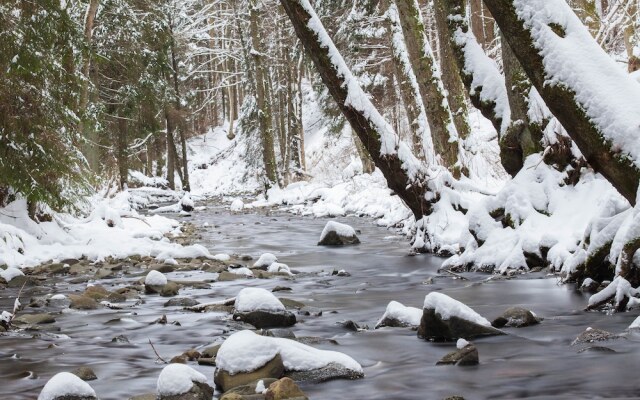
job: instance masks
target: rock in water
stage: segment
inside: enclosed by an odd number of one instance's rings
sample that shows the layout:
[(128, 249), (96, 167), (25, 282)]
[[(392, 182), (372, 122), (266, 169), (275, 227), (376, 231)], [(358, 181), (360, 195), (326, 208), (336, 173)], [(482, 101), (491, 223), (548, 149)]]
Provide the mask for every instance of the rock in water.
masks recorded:
[(572, 346), (580, 344), (591, 343), (621, 338), (616, 334), (596, 328), (591, 328), (589, 327), (576, 338), (571, 344)]
[(183, 211), (188, 212), (190, 212), (194, 210), (194, 206), (195, 206), (194, 202), (191, 197), (189, 193), (186, 193), (180, 202), (180, 205)]
[(246, 385), (257, 380), (262, 379), (271, 378), (278, 379), (284, 375), (284, 365), (280, 354), (276, 354), (274, 358), (270, 360), (264, 365), (251, 371), (243, 372), (232, 374), (219, 367), (215, 373), (214, 380), (215, 384), (225, 392), (236, 387)]
[(206, 377), (199, 372), (183, 364), (169, 364), (161, 372), (157, 382), (157, 386), (158, 400), (210, 400), (213, 396), (213, 388), (207, 384)]
[(82, 366), (73, 371), (73, 374), (77, 376), (83, 380), (84, 381), (89, 381), (98, 379), (95, 373), (92, 369), (92, 368), (86, 366)]
[(450, 353), (446, 355), (440, 360), (435, 365), (449, 365), (468, 366), (475, 365), (479, 364), (479, 355), (476, 347), (472, 344), (466, 344), (465, 346)]
[(235, 312), (233, 316), (234, 320), (246, 322), (260, 329), (293, 326), (296, 322), (295, 314), (286, 310), (284, 304), (270, 292), (264, 289), (258, 288), (244, 288), (237, 294), (235, 305)]
[(75, 375), (67, 372), (63, 372), (55, 375), (49, 380), (38, 397), (38, 400), (98, 400), (95, 391), (85, 382)]
[(434, 341), (454, 341), (460, 338), (469, 339), (483, 336), (502, 335), (505, 333), (492, 327), (490, 323), (466, 305), (441, 293), (433, 292), (427, 295), (425, 299), (422, 318), (418, 330), (418, 337)]
[(351, 226), (333, 221), (329, 221), (326, 225), (321, 234), (318, 245), (329, 246), (338, 246), (356, 244), (360, 243), (355, 231)]
[(289, 399), (304, 400), (308, 400), (308, 398), (305, 394), (296, 384), (292, 379), (285, 377), (271, 384), (268, 389), (266, 393), (266, 400), (284, 400)]
[(407, 307), (400, 303), (392, 300), (388, 305), (385, 312), (376, 324), (375, 329), (383, 327), (417, 327), (420, 323), (423, 312), (421, 309), (412, 307)]
[(506, 310), (501, 316), (497, 318), (492, 322), (492, 326), (496, 328), (509, 327), (524, 327), (537, 324), (541, 321), (530, 311), (520, 307), (511, 307)]

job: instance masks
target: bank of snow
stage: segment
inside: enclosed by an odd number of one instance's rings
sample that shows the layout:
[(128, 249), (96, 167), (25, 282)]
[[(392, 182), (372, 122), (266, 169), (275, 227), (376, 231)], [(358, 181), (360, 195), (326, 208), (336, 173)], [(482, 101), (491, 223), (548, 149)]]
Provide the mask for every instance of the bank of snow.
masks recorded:
[(279, 353), (286, 370), (293, 371), (309, 371), (325, 367), (332, 363), (339, 364), (350, 370), (362, 373), (362, 366), (352, 358), (345, 354), (333, 351), (319, 350), (289, 339), (266, 337), (255, 334), (251, 331), (245, 330), (233, 334), (222, 344), (217, 355), (216, 363), (219, 368), (233, 374), (255, 370), (263, 366)]
[(37, 265), (49, 261), (60, 261), (64, 259), (85, 257), (92, 261), (99, 261), (111, 256), (115, 258), (124, 258), (134, 255), (151, 256), (163, 260), (173, 258), (198, 257), (212, 257), (208, 250), (201, 245), (183, 246), (170, 242), (169, 237), (181, 234), (178, 222), (160, 215), (145, 216), (138, 213), (131, 204), (140, 201), (139, 195), (132, 191), (123, 191), (110, 198), (92, 197), (88, 206), (89, 212), (85, 218), (54, 212), (52, 222), (35, 223), (28, 217), (26, 201), (19, 199), (6, 206), (0, 214), (0, 266), (4, 265), (18, 268)]

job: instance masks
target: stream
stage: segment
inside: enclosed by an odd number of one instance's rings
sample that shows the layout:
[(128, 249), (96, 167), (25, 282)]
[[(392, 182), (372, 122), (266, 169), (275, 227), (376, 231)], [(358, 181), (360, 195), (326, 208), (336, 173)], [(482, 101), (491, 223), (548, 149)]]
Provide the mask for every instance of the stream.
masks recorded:
[[(260, 287), (270, 290), (277, 286), (290, 286), (292, 291), (275, 293), (324, 311), (321, 316), (298, 316), (298, 322), (292, 329), (297, 336), (316, 336), (335, 339), (340, 345), (324, 344), (315, 347), (347, 353), (363, 365), (366, 378), (354, 381), (334, 381), (318, 384), (300, 384), (310, 399), (440, 399), (457, 394), (468, 400), (530, 398), (549, 399), (640, 398), (637, 376), (640, 369), (640, 334), (630, 333), (625, 338), (596, 344), (612, 348), (615, 353), (595, 351), (577, 352), (582, 347), (570, 343), (589, 326), (621, 334), (636, 317), (637, 312), (610, 315), (583, 311), (589, 296), (575, 290), (573, 285), (558, 285), (558, 278), (539, 272), (507, 279), (479, 273), (463, 273), (468, 281), (437, 273), (442, 259), (430, 255), (410, 256), (407, 239), (364, 218), (337, 218), (359, 230), (360, 245), (339, 248), (316, 246), (320, 233), (328, 219), (316, 219), (267, 210), (248, 210), (236, 215), (215, 204), (206, 209), (181, 219), (203, 227), (203, 243), (212, 253), (248, 254), (256, 258), (263, 252), (271, 252), (301, 275), (293, 279), (249, 279), (213, 283), (210, 289), (182, 288), (179, 295), (204, 303), (234, 297), (242, 287)], [(144, 303), (124, 310), (99, 309), (92, 311), (63, 310), (54, 325), (60, 332), (23, 332), (0, 335), (0, 400), (35, 399), (46, 381), (57, 372), (68, 371), (89, 364), (100, 379), (89, 382), (102, 400), (119, 399), (155, 391), (156, 380), (164, 364), (158, 363), (148, 340), (152, 341), (159, 354), (168, 359), (191, 348), (201, 349), (221, 340), (229, 334), (230, 315), (221, 313), (192, 313), (177, 307), (163, 307), (168, 298), (145, 294)], [(426, 294), (437, 289), (464, 303), (491, 321), (510, 306), (518, 305), (531, 310), (544, 319), (540, 325), (524, 328), (507, 328), (508, 335), (474, 340), (480, 356), (478, 367), (436, 366), (436, 361), (456, 347), (454, 343), (432, 343), (419, 339), (410, 328), (373, 328), (391, 300), (420, 308)], [(25, 289), (21, 301), (27, 304), (30, 297), (49, 293), (69, 294), (83, 291), (87, 284), (74, 284), (64, 277), (45, 286)], [(196, 271), (167, 273), (169, 280), (203, 280), (215, 278), (215, 274)], [(10, 310), (18, 289), (0, 290), (0, 310)], [(139, 276), (96, 281), (111, 290), (135, 281)], [(350, 332), (338, 323), (349, 319), (372, 329), (360, 332)], [(212, 384), (214, 367), (188, 364), (206, 375)], [(164, 314), (181, 325), (151, 323)], [(333, 269), (345, 269), (351, 277), (331, 276)], [(112, 343), (112, 338), (125, 334), (130, 343)], [(25, 310), (21, 312), (61, 311), (57, 309)]]

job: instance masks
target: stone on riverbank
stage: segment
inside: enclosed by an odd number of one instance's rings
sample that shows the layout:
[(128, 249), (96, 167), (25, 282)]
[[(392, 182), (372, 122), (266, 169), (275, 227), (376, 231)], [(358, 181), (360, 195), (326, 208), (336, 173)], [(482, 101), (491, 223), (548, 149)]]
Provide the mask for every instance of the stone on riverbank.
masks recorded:
[(454, 351), (449, 353), (437, 362), (436, 365), (447, 365), (470, 366), (479, 364), (479, 356), (477, 348), (473, 345), (463, 340), (459, 340), (459, 343), (462, 342), (458, 349)]
[(97, 376), (93, 370), (93, 369), (87, 366), (82, 366), (73, 371), (72, 373), (80, 378), (84, 381), (90, 381), (98, 379)]
[(296, 322), (295, 314), (287, 310), (281, 301), (270, 292), (264, 289), (258, 288), (244, 288), (237, 294), (235, 305), (235, 312), (233, 316), (234, 320), (248, 323), (259, 329), (269, 328), (286, 327), (293, 326)]
[(96, 400), (97, 398), (95, 391), (84, 381), (75, 375), (68, 372), (61, 372), (52, 377), (46, 384), (39, 395), (38, 400)]
[(391, 301), (387, 306), (386, 311), (375, 325), (375, 329), (383, 327), (417, 327), (420, 323), (423, 314), (423, 310), (413, 307), (408, 307), (396, 301)]
[(337, 246), (359, 244), (360, 242), (356, 234), (356, 231), (351, 226), (333, 221), (328, 221), (321, 234), (318, 245), (327, 246)]
[(224, 392), (236, 387), (246, 385), (257, 380), (269, 378), (278, 379), (283, 376), (285, 368), (280, 354), (276, 354), (273, 358), (261, 366), (245, 372), (239, 372), (232, 374), (220, 367), (216, 371), (214, 378), (214, 382)]
[(158, 400), (210, 400), (213, 396), (213, 388), (207, 384), (206, 376), (190, 367), (182, 364), (169, 364), (161, 372), (157, 382), (157, 388)]
[(265, 394), (266, 400), (308, 400), (308, 398), (305, 394), (292, 379), (285, 377), (270, 384)]
[(485, 336), (502, 335), (506, 333), (492, 327), (488, 320), (482, 317), (466, 305), (446, 295), (437, 292), (433, 292), (428, 294), (425, 298), (423, 313), (418, 331), (418, 337), (434, 341), (454, 341), (460, 338), (469, 339)]

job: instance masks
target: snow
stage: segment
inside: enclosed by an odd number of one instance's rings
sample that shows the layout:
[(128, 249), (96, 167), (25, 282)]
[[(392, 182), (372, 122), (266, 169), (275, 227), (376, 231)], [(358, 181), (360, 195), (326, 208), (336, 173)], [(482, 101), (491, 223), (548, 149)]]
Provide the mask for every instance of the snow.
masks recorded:
[(285, 311), (285, 307), (276, 296), (269, 291), (261, 288), (242, 288), (236, 297), (235, 308), (237, 312), (248, 312), (260, 310), (263, 311)]
[(203, 383), (207, 383), (207, 378), (201, 373), (186, 365), (178, 363), (172, 363), (163, 368), (157, 380), (157, 394), (163, 396), (173, 396), (189, 392), (193, 386), (193, 382)]
[(145, 281), (145, 285), (154, 286), (162, 286), (166, 285), (168, 281), (165, 275), (160, 272), (156, 270), (151, 270), (146, 276)]
[(480, 325), (487, 326), (491, 326), (490, 322), (466, 305), (444, 294), (437, 292), (431, 292), (425, 297), (424, 304), (424, 309), (434, 309), (436, 313), (440, 315), (443, 320), (447, 320), (452, 317), (456, 317), (462, 319), (473, 322)]
[(265, 381), (261, 380), (256, 384), (256, 388), (255, 390), (256, 394), (261, 394), (265, 392), (266, 390), (265, 385), (264, 387), (264, 382)]
[[(589, 32), (567, 3), (562, 0), (514, 0), (513, 4), (518, 17), (530, 31), (534, 41), (534, 45), (542, 57), (546, 78), (545, 85), (563, 85), (575, 93), (576, 99), (591, 121), (595, 124), (605, 140), (610, 141), (615, 149), (629, 156), (636, 167), (640, 167), (640, 143), (637, 139), (640, 122), (640, 85), (609, 56), (592, 37)], [(559, 36), (549, 25), (555, 24), (564, 30), (564, 37)]]
[(340, 223), (333, 221), (329, 221), (325, 226), (320, 236), (320, 241), (324, 240), (324, 239), (330, 232), (334, 232), (343, 237), (351, 237), (356, 236), (355, 229), (348, 225)]
[(238, 275), (250, 276), (254, 276), (253, 271), (246, 267), (234, 268), (229, 267), (227, 270), (229, 272)]
[(231, 258), (232, 257), (228, 254), (224, 253), (220, 253), (213, 256), (213, 259), (219, 261), (225, 262), (230, 260)]
[(639, 329), (640, 327), (640, 316), (634, 320), (628, 328), (629, 329)]
[(274, 254), (270, 253), (263, 253), (254, 264), (253, 267), (256, 268), (260, 268), (267, 267), (275, 262), (277, 262), (277, 258)]
[(140, 200), (140, 192), (136, 190), (128, 190), (104, 199), (104, 192), (88, 198), (86, 207), (87, 217), (78, 217), (62, 213), (54, 213), (52, 222), (35, 223), (28, 217), (25, 199), (19, 199), (6, 206), (0, 214), (0, 265), (18, 268), (31, 267), (50, 261), (56, 262), (68, 258), (80, 258), (85, 257), (91, 262), (101, 261), (110, 256), (116, 259), (123, 259), (134, 255), (151, 256), (161, 256), (159, 259), (197, 257), (212, 257), (208, 250), (201, 245), (185, 246), (170, 242), (165, 236), (180, 234), (179, 222), (159, 215), (146, 216), (139, 214), (135, 208), (141, 202), (145, 205), (147, 200)]
[(19, 276), (24, 276), (24, 273), (19, 269), (14, 267), (10, 267), (5, 270), (0, 270), (0, 277), (1, 277), (7, 282), (8, 282), (15, 278)]
[(222, 344), (217, 355), (216, 362), (218, 367), (232, 374), (243, 372), (252, 371), (263, 366), (278, 354), (280, 354), (286, 370), (301, 371), (313, 370), (324, 367), (331, 363), (339, 364), (348, 369), (358, 372), (363, 372), (361, 365), (349, 356), (339, 352), (320, 350), (314, 348), (289, 339), (266, 337), (258, 335), (251, 331), (245, 330), (233, 334)]
[(54, 400), (59, 397), (66, 396), (91, 397), (95, 398), (96, 394), (89, 384), (84, 381), (74, 374), (67, 372), (61, 372), (52, 377), (45, 385), (37, 399), (40, 400)]
[(290, 275), (293, 275), (290, 270), (289, 266), (285, 264), (281, 263), (273, 262), (275, 263), (270, 264), (268, 268), (267, 267), (267, 272), (275, 273), (282, 272), (286, 273)]
[(462, 349), (471, 343), (468, 342), (468, 341), (462, 338), (461, 338), (457, 340), (456, 344), (456, 348), (458, 349)]
[(418, 308), (412, 307), (408, 307), (396, 301), (391, 301), (387, 306), (386, 311), (378, 321), (376, 325), (377, 326), (384, 320), (388, 318), (395, 319), (401, 322), (413, 326), (419, 326), (423, 314), (423, 310)]
[(193, 208), (195, 207), (195, 203), (191, 197), (190, 193), (186, 193), (182, 198), (180, 202), (181, 206), (188, 208)]
[(11, 321), (13, 317), (13, 314), (6, 311), (2, 311), (2, 312), (0, 315), (0, 321), (7, 323)]
[(245, 206), (242, 200), (238, 199), (236, 199), (231, 203), (230, 208), (230, 210), (234, 212), (238, 212), (243, 210), (244, 206)]
[(56, 294), (51, 297), (51, 300), (63, 300), (67, 298), (64, 294)]

